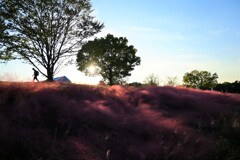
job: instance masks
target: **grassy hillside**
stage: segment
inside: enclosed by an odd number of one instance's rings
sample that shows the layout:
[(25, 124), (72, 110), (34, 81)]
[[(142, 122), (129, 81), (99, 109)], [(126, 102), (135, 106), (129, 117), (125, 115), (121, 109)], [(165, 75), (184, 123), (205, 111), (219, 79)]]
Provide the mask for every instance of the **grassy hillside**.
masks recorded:
[(117, 86), (107, 87), (76, 85), (72, 84), (66, 85), (43, 83), (0, 83), (0, 160), (7, 160), (107, 160), (187, 160), (240, 159), (240, 95), (234, 94), (223, 94), (219, 92), (194, 90), (183, 88), (160, 87), (138, 88), (134, 88)]

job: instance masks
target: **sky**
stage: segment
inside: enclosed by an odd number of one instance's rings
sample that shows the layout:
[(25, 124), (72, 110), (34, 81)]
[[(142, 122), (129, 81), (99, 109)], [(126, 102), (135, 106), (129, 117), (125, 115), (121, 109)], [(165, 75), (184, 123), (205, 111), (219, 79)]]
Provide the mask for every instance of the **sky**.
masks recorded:
[[(186, 72), (190, 72), (193, 70), (205, 70), (212, 73), (217, 73), (219, 77), (217, 82), (233, 82), (240, 79), (240, 1), (238, 0), (92, 0), (93, 14), (98, 20), (104, 23), (105, 27), (96, 37), (104, 37), (109, 33), (117, 37), (126, 37), (129, 41), (128, 45), (133, 45), (137, 50), (137, 56), (141, 57), (141, 65), (136, 67), (131, 73), (131, 76), (127, 78), (128, 82), (143, 82), (148, 75), (153, 74), (159, 77), (161, 86), (167, 82), (167, 77), (178, 77), (178, 83), (182, 85), (182, 78)], [(32, 66), (19, 62), (13, 61), (6, 64), (0, 64), (0, 77), (7, 74), (10, 77), (15, 77), (22, 81), (28, 81), (32, 79)], [(76, 69), (75, 65), (63, 68), (55, 77), (65, 75), (71, 80), (76, 83), (82, 83), (97, 84), (102, 77), (87, 77)], [(39, 78), (43, 80), (44, 76)]]

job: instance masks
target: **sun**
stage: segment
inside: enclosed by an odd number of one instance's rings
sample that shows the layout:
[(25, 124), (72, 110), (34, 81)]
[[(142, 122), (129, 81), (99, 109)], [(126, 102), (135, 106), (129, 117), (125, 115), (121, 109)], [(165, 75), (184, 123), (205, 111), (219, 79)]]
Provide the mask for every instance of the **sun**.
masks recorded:
[(94, 74), (96, 69), (96, 67), (92, 65), (88, 67), (88, 70), (90, 74)]

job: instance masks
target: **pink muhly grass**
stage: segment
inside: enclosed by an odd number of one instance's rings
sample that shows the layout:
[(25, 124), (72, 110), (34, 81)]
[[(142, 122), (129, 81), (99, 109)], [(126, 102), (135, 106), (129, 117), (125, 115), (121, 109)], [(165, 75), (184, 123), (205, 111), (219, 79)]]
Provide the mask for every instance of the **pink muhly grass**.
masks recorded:
[(239, 130), (239, 117), (238, 113), (240, 104), (240, 95), (225, 94), (209, 91), (203, 91), (183, 88), (165, 87), (157, 87), (137, 88), (117, 86), (108, 87), (84, 85), (49, 83), (0, 83), (0, 120), (1, 124), (0, 131), (0, 159), (45, 159), (100, 160), (109, 159), (120, 160), (125, 159), (140, 160), (175, 159), (206, 159), (211, 156), (219, 155), (218, 149), (228, 154), (232, 154), (225, 149), (220, 147), (221, 137), (228, 140), (228, 147), (236, 147), (235, 143), (230, 141), (230, 137), (234, 136), (235, 139), (240, 138), (237, 134)]

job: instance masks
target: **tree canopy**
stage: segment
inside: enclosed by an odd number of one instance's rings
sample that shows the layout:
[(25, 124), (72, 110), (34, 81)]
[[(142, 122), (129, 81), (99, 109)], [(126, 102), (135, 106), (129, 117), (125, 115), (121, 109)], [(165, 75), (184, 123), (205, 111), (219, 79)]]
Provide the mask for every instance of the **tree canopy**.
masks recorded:
[(240, 81), (236, 80), (235, 82), (229, 83), (231, 82), (226, 82), (218, 84), (214, 87), (214, 91), (215, 90), (223, 92), (236, 93), (240, 93)]
[(217, 80), (218, 76), (217, 73), (211, 74), (211, 73), (207, 71), (202, 71), (194, 70), (189, 73), (187, 71), (183, 77), (184, 86), (189, 87), (203, 89), (211, 89), (216, 86), (217, 82), (218, 84)]
[[(3, 48), (5, 43), (4, 44), (5, 40), (3, 39), (6, 39), (8, 35), (6, 31), (7, 27), (8, 26), (5, 26), (3, 17), (0, 16), (0, 62), (6, 62), (6, 61), (11, 59), (13, 58), (10, 53), (6, 51), (7, 52), (3, 52)], [(0, 4), (1, 6), (1, 2)]]
[[(5, 55), (12, 56), (23, 59), (34, 66), (36, 69), (50, 81), (52, 81), (54, 75), (62, 64), (70, 60), (72, 56), (75, 56), (86, 39), (99, 32), (103, 28), (103, 24), (95, 20), (93, 16), (91, 16), (92, 8), (90, 0), (17, 0), (0, 0), (0, 14), (1, 26), (5, 27), (1, 31), (1, 51), (0, 49), (1, 56)], [(43, 72), (41, 68), (44, 68), (47, 72)]]
[(96, 66), (100, 70), (95, 74), (99, 74), (103, 77), (104, 82), (110, 85), (117, 84), (121, 84), (124, 78), (131, 75), (131, 71), (133, 70), (136, 65), (140, 65), (140, 57), (136, 56), (136, 50), (133, 45), (128, 45), (128, 40), (123, 37), (115, 37), (109, 33), (106, 37), (96, 38), (92, 41), (90, 41), (84, 45), (78, 53), (77, 58), (77, 65), (79, 70), (85, 72), (86, 75), (90, 75), (89, 74), (88, 66)]

